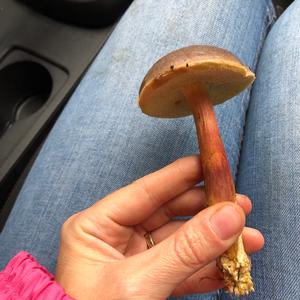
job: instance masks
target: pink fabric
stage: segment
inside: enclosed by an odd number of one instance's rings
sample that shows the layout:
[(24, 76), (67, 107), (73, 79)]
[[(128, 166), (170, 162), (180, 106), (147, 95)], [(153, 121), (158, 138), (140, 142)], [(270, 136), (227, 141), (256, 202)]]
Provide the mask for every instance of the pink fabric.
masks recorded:
[(0, 274), (0, 300), (16, 300), (14, 299), (23, 300), (35, 299), (52, 300), (68, 300), (72, 298), (67, 295), (59, 284), (54, 281), (54, 276), (50, 273), (42, 266), (27, 252), (20, 252), (10, 261), (6, 267)]

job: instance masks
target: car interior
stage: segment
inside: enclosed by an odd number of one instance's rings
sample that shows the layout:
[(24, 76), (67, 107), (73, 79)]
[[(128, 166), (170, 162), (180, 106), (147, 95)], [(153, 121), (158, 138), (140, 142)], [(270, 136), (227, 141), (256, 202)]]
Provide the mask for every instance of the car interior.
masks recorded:
[[(43, 143), (56, 120), (91, 63), (126, 10), (133, 0), (0, 0), (0, 232), (7, 219), (27, 175)], [(276, 0), (274, 3), (279, 16), (292, 1)]]

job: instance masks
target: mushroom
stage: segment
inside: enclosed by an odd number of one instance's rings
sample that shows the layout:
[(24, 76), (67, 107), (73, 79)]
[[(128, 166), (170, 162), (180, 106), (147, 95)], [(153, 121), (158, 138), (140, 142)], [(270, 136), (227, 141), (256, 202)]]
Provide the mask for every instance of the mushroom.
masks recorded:
[[(225, 150), (219, 133), (218, 126), (214, 111), (213, 105), (219, 104), (238, 94), (254, 81), (255, 75), (230, 52), (220, 48), (204, 45), (194, 45), (177, 50), (166, 55), (156, 62), (148, 72), (141, 85), (139, 96), (139, 104), (142, 111), (148, 115), (163, 118), (174, 118), (187, 116), (193, 114), (197, 131), (198, 141), (201, 152), (200, 159), (203, 171), (206, 196), (208, 200), (208, 205), (212, 205), (221, 201), (236, 201), (235, 188)], [(251, 262), (244, 249), (241, 235), (234, 245), (219, 258), (217, 264), (224, 276), (225, 287), (227, 291), (239, 296), (248, 294), (254, 290), (251, 275)]]

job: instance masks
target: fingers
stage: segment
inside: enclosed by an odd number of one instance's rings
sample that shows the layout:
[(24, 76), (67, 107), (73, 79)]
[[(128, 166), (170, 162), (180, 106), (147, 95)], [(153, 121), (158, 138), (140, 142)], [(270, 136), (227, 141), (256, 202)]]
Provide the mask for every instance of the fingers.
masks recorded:
[[(188, 278), (178, 286), (176, 288), (173, 292), (173, 296), (179, 296), (189, 294), (207, 293), (224, 287), (223, 277), (221, 273), (216, 265), (216, 261), (214, 261), (209, 264)], [(264, 239), (262, 235), (258, 230), (251, 228), (246, 227), (243, 231), (243, 238), (245, 247), (245, 251), (249, 254), (259, 251), (263, 247), (264, 243)]]
[[(204, 187), (195, 187), (185, 192), (174, 199), (166, 203), (159, 208), (146, 220), (142, 224), (143, 228), (147, 231), (152, 231), (157, 228), (169, 222), (173, 218), (179, 216), (192, 216), (196, 214), (201, 210), (207, 206), (207, 201), (205, 195)], [(236, 196), (237, 202), (243, 209), (246, 215), (250, 213), (252, 209), (252, 204), (250, 200), (247, 196), (238, 194)]]
[(253, 228), (245, 227), (242, 234), (245, 251), (250, 254), (253, 253), (254, 253), (262, 249), (264, 246), (265, 241), (263, 236), (259, 230)]
[(169, 237), (173, 234), (182, 226), (187, 222), (182, 220), (182, 221), (176, 220), (178, 221), (171, 221), (166, 224), (163, 226), (151, 232), (152, 237), (156, 245), (157, 244), (161, 242)]
[[(237, 205), (232, 203), (224, 202), (205, 209), (188, 221), (171, 236), (153, 248), (131, 258), (139, 265), (144, 267), (140, 270), (136, 270), (131, 279), (147, 282), (147, 286), (154, 289), (159, 284), (161, 288), (161, 298), (171, 294), (175, 287), (218, 257), (230, 247), (236, 240), (241, 233), (245, 223), (245, 216), (243, 210)], [(129, 257), (129, 261), (133, 264)]]
[[(264, 238), (260, 231), (257, 231), (259, 230), (253, 228), (245, 227), (242, 233), (245, 250), (248, 254), (251, 254), (256, 252), (262, 249), (264, 245)], [(151, 233), (152, 237), (156, 244), (160, 243), (161, 242), (166, 239), (177, 231), (180, 227), (184, 225), (186, 221), (172, 221), (155, 230)], [(142, 238), (141, 243), (145, 244), (145, 242)], [(146, 249), (146, 245), (145, 245), (144, 250)]]
[(250, 199), (245, 195), (240, 194), (236, 194), (236, 198), (237, 204), (241, 206), (243, 209), (246, 215), (249, 215), (251, 213), (252, 209), (252, 203)]
[(147, 231), (151, 231), (154, 229), (159, 227), (168, 222), (173, 218), (179, 216), (192, 216), (194, 215), (207, 206), (207, 200), (206, 202), (205, 192), (203, 187), (195, 187), (185, 192), (174, 199), (170, 201), (163, 205), (159, 208), (147, 219), (141, 224)]
[(199, 156), (193, 156), (180, 159), (160, 170), (144, 177), (108, 196), (91, 207), (86, 211), (98, 215), (105, 215), (120, 225), (127, 226), (135, 225), (143, 221), (156, 211), (161, 205), (188, 190), (201, 180), (202, 177)]
[[(224, 286), (223, 277), (221, 273), (216, 265), (216, 261), (213, 261), (207, 265), (203, 268), (195, 273), (177, 286), (172, 294), (175, 296), (198, 293), (207, 293), (223, 287)], [(264, 239), (262, 235), (258, 230), (251, 228), (245, 227), (242, 234), (245, 248), (245, 251), (249, 254), (259, 251), (263, 247), (264, 243)], [(169, 223), (157, 230), (153, 231), (153, 237), (156, 242), (160, 242), (166, 238), (177, 230), (184, 224), (184, 221), (174, 221)]]
[[(174, 296), (178, 296), (187, 294), (202, 293), (207, 293), (223, 287), (224, 286), (223, 277), (221, 273), (216, 265), (216, 261), (214, 261), (209, 264), (188, 278), (178, 286), (176, 288), (173, 293)], [(248, 254), (251, 254), (261, 250), (264, 245), (264, 239), (261, 233), (257, 230), (249, 227), (245, 227), (242, 234), (245, 250)]]

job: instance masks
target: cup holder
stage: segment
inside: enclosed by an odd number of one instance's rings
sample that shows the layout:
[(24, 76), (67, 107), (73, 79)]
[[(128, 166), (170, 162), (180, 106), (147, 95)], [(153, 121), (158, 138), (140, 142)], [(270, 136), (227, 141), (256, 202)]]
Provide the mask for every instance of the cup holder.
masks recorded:
[(4, 134), (7, 130), (7, 129), (20, 120), (30, 116), (36, 112), (45, 104), (51, 93), (53, 85), (53, 80), (48, 70), (39, 63), (31, 61), (19, 61), (6, 66), (0, 70), (0, 93), (1, 97), (0, 108), (0, 136)]

